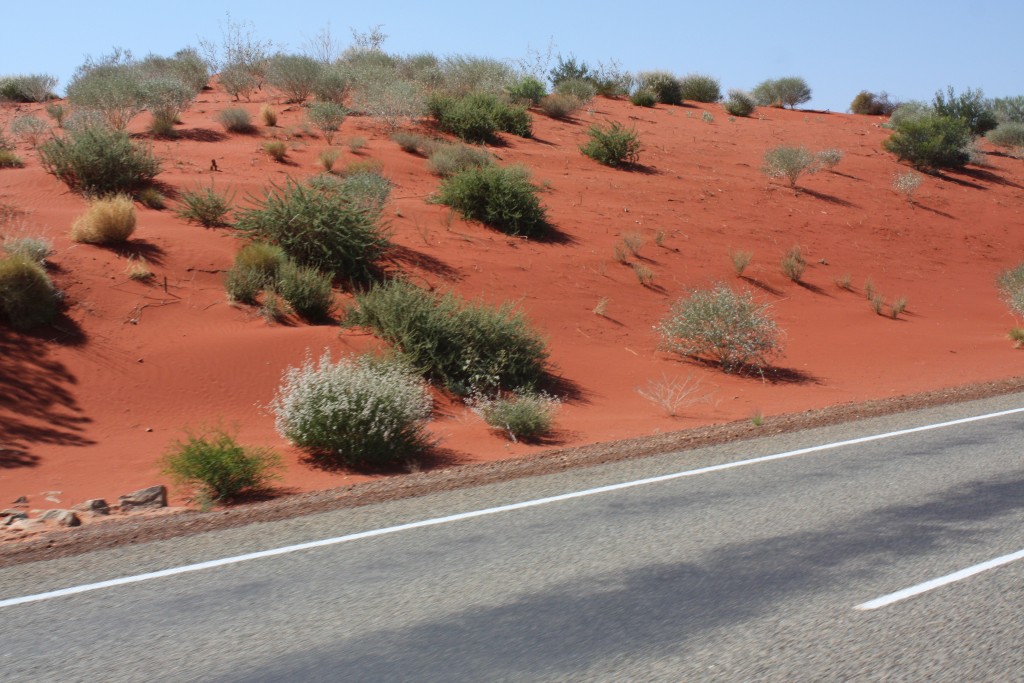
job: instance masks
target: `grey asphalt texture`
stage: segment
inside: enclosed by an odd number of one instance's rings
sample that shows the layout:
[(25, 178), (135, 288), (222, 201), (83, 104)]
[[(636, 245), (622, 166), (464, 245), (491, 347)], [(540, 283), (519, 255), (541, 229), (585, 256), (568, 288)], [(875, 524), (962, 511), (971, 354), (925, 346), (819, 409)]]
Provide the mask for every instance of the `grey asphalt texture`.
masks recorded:
[[(856, 611), (855, 604), (1024, 548), (1024, 413), (789, 458), (72, 596), (0, 609), (0, 681), (619, 681), (1024, 680), (1024, 560), (873, 612)], [(484, 508), (1024, 405), (1024, 396), (1011, 396), (470, 489), (0, 569), (0, 599), (269, 548)]]

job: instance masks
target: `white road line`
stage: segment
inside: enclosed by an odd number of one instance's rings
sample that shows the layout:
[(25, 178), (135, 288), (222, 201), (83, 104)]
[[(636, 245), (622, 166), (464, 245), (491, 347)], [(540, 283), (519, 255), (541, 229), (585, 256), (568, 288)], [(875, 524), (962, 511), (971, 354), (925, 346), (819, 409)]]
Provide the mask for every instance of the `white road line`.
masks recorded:
[(1024, 549), (1020, 551), (999, 557), (958, 571), (875, 599), (855, 606), (855, 609), (865, 611), (878, 609), (915, 596), (973, 576), (980, 573), (1024, 558)]
[(1024, 412), (1024, 407), (997, 412), (798, 449), (786, 452), (673, 473), (542, 498), (356, 533), (161, 570), (29, 595), (0, 600), (0, 608), (48, 600), (102, 589), (110, 588), (287, 554), (369, 538), (387, 535), (418, 528), (428, 527), (605, 493), (783, 459), (927, 431), (955, 426)]

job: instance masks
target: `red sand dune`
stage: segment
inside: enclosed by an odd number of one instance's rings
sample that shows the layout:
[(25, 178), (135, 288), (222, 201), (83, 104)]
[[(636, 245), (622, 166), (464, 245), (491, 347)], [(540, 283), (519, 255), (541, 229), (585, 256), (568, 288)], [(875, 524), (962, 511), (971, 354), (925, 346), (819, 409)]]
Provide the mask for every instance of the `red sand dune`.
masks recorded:
[[(394, 263), (430, 286), (493, 302), (514, 299), (548, 340), (554, 371), (579, 390), (558, 414), (557, 432), (546, 445), (513, 444), (489, 429), (464, 406), (440, 396), (431, 429), (453, 462), (466, 463), (513, 457), (550, 447), (586, 444), (764, 415), (784, 413), (1019, 375), (1022, 358), (1005, 336), (1014, 322), (993, 286), (996, 275), (1024, 258), (1023, 164), (989, 150), (990, 166), (926, 178), (913, 206), (890, 189), (891, 177), (904, 168), (880, 147), (889, 132), (873, 117), (759, 108), (754, 117), (731, 120), (719, 106), (637, 108), (626, 102), (598, 98), (572, 122), (534, 116), (535, 139), (505, 138), (508, 144), (493, 150), (503, 162), (529, 165), (563, 241), (543, 244), (506, 236), (424, 201), (439, 185), (422, 158), (402, 152), (381, 126), (368, 118), (348, 117), (338, 137), (363, 136), (369, 145), (356, 156), (345, 147), (339, 165), (358, 159), (376, 159), (395, 184), (387, 214), (399, 252)], [(48, 235), (55, 242), (54, 279), (67, 296), (66, 315), (56, 326), (21, 335), (0, 326), (0, 506), (26, 494), (32, 507), (61, 507), (166, 481), (158, 461), (183, 428), (215, 423), (235, 427), (242, 443), (271, 445), (284, 455), (283, 490), (304, 491), (355, 483), (369, 476), (316, 469), (277, 435), (266, 409), (285, 368), (326, 347), (338, 355), (378, 344), (370, 335), (331, 326), (267, 323), (251, 308), (229, 304), (221, 280), (240, 244), (231, 231), (189, 225), (170, 212), (139, 208), (139, 228), (127, 251), (75, 244), (66, 235), (86, 202), (42, 169), (34, 152), (21, 146), (26, 168), (0, 170), (0, 205), (17, 210), (2, 230)], [(784, 382), (731, 375), (659, 351), (653, 328), (677, 296), (720, 280), (768, 302), (785, 333)], [(279, 105), (280, 125), (253, 135), (224, 135), (215, 117), (229, 99), (219, 90), (204, 92), (183, 117), (180, 140), (153, 142), (165, 168), (158, 180), (180, 190), (214, 183), (241, 201), (271, 183), (315, 174), (323, 139), (308, 135), (293, 139), (289, 166), (275, 163), (259, 150), (262, 141), (302, 122), (301, 107)], [(799, 193), (760, 172), (763, 151), (780, 143), (842, 149), (846, 155), (834, 171), (803, 178)], [(643, 144), (641, 171), (606, 169), (578, 152), (589, 125), (608, 119), (636, 127)], [(635, 391), (653, 378), (699, 376), (711, 400), (672, 418)], [(640, 262), (656, 274), (653, 288), (644, 287), (613, 255), (615, 243), (631, 232), (645, 237)], [(899, 321), (874, 314), (861, 289), (869, 277), (888, 299), (904, 295), (910, 305)], [(810, 263), (803, 287), (786, 280), (778, 266), (783, 253), (797, 243)], [(157, 277), (151, 285), (131, 281), (124, 271), (129, 253), (144, 255)], [(728, 252), (740, 248), (754, 253), (747, 280), (735, 276)], [(0, 123), (42, 107), (4, 105)], [(844, 273), (852, 277), (852, 293), (834, 284)], [(608, 298), (605, 317), (592, 312), (600, 299)], [(241, 104), (258, 120), (259, 102)], [(144, 114), (132, 129), (144, 131)]]

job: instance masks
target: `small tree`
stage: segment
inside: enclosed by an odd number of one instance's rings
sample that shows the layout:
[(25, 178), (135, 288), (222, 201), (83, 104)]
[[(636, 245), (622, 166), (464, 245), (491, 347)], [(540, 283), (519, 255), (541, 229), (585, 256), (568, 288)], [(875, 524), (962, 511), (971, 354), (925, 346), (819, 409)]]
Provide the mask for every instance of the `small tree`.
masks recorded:
[(313, 125), (317, 127), (323, 134), (328, 144), (333, 144), (333, 136), (340, 128), (345, 118), (346, 114), (344, 107), (333, 102), (313, 102), (307, 110), (307, 117)]
[(979, 89), (975, 90), (969, 88), (958, 96), (952, 86), (948, 86), (945, 94), (940, 91), (936, 92), (933, 102), (933, 110), (938, 114), (963, 121), (973, 135), (982, 135), (998, 126), (998, 121), (989, 101), (984, 98), (983, 91)]
[(754, 87), (752, 94), (760, 105), (781, 107), (788, 106), (792, 109), (798, 104), (808, 102), (811, 98), (811, 90), (805, 80), (799, 77), (786, 77), (766, 80)]
[(706, 358), (717, 362), (725, 372), (733, 372), (749, 366), (762, 369), (769, 358), (781, 351), (781, 332), (768, 313), (767, 305), (758, 305), (749, 293), (737, 294), (722, 283), (710, 290), (692, 290), (689, 295), (675, 302), (666, 318), (655, 328), (663, 340), (659, 348), (686, 356)]

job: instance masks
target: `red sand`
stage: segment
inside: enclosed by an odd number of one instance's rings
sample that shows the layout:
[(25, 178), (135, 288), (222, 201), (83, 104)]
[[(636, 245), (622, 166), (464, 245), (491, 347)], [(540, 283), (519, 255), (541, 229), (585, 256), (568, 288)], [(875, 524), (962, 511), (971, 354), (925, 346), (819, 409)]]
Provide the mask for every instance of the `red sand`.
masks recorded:
[[(508, 145), (493, 149), (503, 163), (527, 164), (564, 242), (537, 243), (506, 236), (424, 201), (439, 185), (422, 158), (402, 152), (381, 126), (366, 118), (348, 117), (337, 139), (360, 135), (369, 143), (357, 156), (344, 147), (339, 164), (372, 158), (395, 183), (387, 213), (395, 242), (405, 248), (394, 262), (424, 284), (495, 302), (513, 298), (548, 340), (555, 372), (579, 390), (558, 414), (556, 434), (544, 445), (511, 444), (459, 404), (441, 397), (431, 428), (451, 461), (463, 463), (507, 458), (549, 447), (593, 443), (769, 414), (777, 414), (1020, 375), (1021, 357), (1005, 336), (1014, 322), (993, 285), (998, 272), (1023, 260), (1022, 162), (989, 151), (991, 166), (926, 178), (913, 206), (890, 189), (891, 177), (904, 168), (880, 147), (888, 132), (872, 117), (761, 108), (750, 118), (731, 120), (718, 105), (643, 109), (600, 97), (571, 123), (534, 115), (535, 139), (505, 138)], [(52, 328), (21, 335), (0, 326), (0, 507), (25, 494), (33, 507), (63, 507), (97, 496), (113, 501), (119, 494), (166, 480), (158, 460), (184, 428), (217, 423), (236, 428), (241, 442), (273, 446), (285, 456), (282, 490), (305, 491), (355, 483), (369, 476), (315, 469), (277, 435), (266, 409), (285, 368), (326, 347), (338, 355), (376, 344), (370, 336), (333, 327), (266, 323), (252, 308), (229, 305), (221, 280), (240, 244), (230, 231), (189, 225), (169, 211), (139, 208), (139, 228), (126, 251), (71, 243), (66, 234), (86, 202), (42, 169), (34, 151), (21, 146), (25, 169), (0, 169), (0, 205), (19, 210), (0, 230), (46, 235), (55, 242), (54, 279), (67, 296), (67, 315)], [(720, 280), (769, 302), (785, 334), (785, 354), (777, 361), (788, 381), (732, 376), (658, 351), (654, 327), (678, 295)], [(273, 181), (315, 174), (323, 139), (305, 133), (291, 141), (290, 165), (276, 164), (260, 151), (261, 142), (302, 124), (301, 107), (278, 105), (280, 126), (251, 135), (224, 135), (214, 116), (230, 102), (221, 91), (206, 91), (183, 117), (182, 139), (153, 143), (165, 167), (158, 180), (180, 190), (215, 184), (241, 201)], [(782, 143), (842, 149), (846, 155), (836, 169), (800, 179), (803, 193), (766, 179), (759, 170), (765, 149)], [(604, 168), (578, 152), (589, 125), (608, 119), (635, 126), (644, 145), (639, 172)], [(635, 391), (651, 379), (699, 376), (710, 399), (673, 419)], [(631, 268), (614, 260), (614, 244), (631, 232), (644, 236), (639, 262), (656, 274), (653, 288), (641, 286)], [(862, 291), (868, 277), (888, 300), (904, 295), (910, 306), (898, 321), (872, 312)], [(778, 264), (784, 252), (797, 243), (810, 264), (802, 287), (783, 278)], [(129, 253), (144, 255), (156, 276), (152, 284), (135, 283), (124, 273)], [(728, 252), (739, 249), (754, 252), (747, 280), (735, 277)], [(43, 116), (38, 105), (4, 105), (0, 123), (27, 111)], [(849, 273), (856, 291), (844, 291), (834, 282)], [(602, 297), (608, 300), (604, 318), (592, 312)], [(242, 104), (258, 120), (259, 101)], [(132, 128), (144, 131), (145, 114)], [(189, 492), (173, 489), (179, 503)]]

